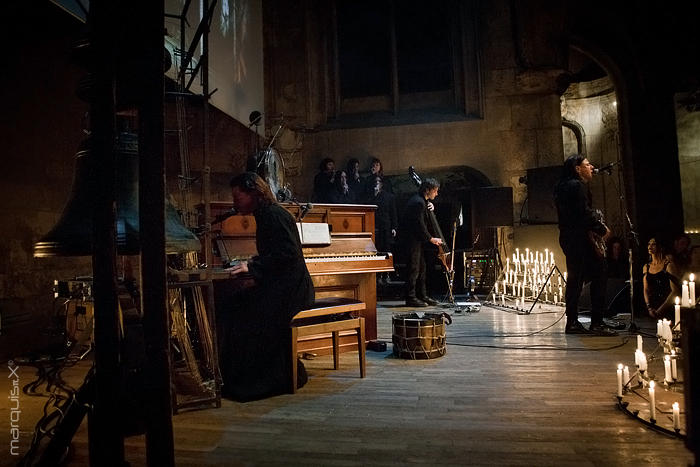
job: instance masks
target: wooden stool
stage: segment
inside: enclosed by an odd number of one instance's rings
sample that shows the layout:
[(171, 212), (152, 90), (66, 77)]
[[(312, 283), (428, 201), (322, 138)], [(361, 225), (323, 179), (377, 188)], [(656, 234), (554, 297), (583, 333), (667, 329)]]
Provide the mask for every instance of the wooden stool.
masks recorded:
[[(365, 377), (365, 320), (362, 316), (357, 318), (351, 317), (332, 320), (337, 315), (350, 312), (360, 311), (366, 308), (365, 303), (352, 299), (337, 297), (332, 297), (317, 300), (312, 308), (301, 311), (295, 315), (291, 322), (291, 346), (292, 370), (291, 393), (297, 393), (297, 341), (301, 337), (331, 332), (332, 336), (334, 370), (339, 368), (339, 331), (356, 330), (361, 379)], [(311, 324), (304, 324), (305, 320)]]

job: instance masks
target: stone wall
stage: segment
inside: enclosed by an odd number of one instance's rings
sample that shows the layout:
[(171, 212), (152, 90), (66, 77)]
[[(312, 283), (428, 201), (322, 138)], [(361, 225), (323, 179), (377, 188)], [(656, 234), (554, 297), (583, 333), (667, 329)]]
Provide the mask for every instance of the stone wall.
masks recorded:
[[(484, 174), (494, 186), (512, 187), (514, 195), (513, 215), (516, 223), (527, 194), (526, 186), (518, 181), (531, 168), (561, 164), (563, 154), (561, 117), (557, 78), (562, 71), (555, 59), (546, 58), (541, 69), (524, 69), (518, 64), (511, 20), (510, 1), (482, 2), (478, 15), (482, 84), (483, 118), (464, 118), (459, 121), (307, 131), (303, 129), (292, 135), (280, 152), (287, 157), (295, 147), (295, 158), (287, 162), (295, 169), (287, 173), (293, 191), (301, 200), (311, 197), (312, 183), (320, 159), (332, 156), (338, 168), (344, 166), (348, 158), (359, 158), (363, 170), (367, 169), (372, 156), (381, 159), (386, 174), (404, 174), (411, 164), (419, 171), (452, 166), (469, 166)], [(303, 30), (298, 21), (290, 21), (291, 16), (303, 22), (304, 14), (300, 10), (289, 11), (285, 1), (267, 2), (266, 30), (269, 34), (265, 52), (267, 62), (271, 63), (271, 78), (274, 82), (273, 94), (267, 97), (267, 111), (271, 114), (285, 113), (300, 116), (307, 126), (312, 126), (325, 118), (319, 107), (300, 98), (308, 93), (326, 96), (327, 89), (316, 86), (324, 81), (316, 74), (325, 68), (316, 63), (323, 58), (323, 39), (312, 43), (280, 41), (281, 37), (300, 38)], [(538, 42), (527, 50), (528, 55), (537, 53)], [(276, 70), (286, 70), (286, 75)], [(307, 24), (307, 29), (316, 30)]]

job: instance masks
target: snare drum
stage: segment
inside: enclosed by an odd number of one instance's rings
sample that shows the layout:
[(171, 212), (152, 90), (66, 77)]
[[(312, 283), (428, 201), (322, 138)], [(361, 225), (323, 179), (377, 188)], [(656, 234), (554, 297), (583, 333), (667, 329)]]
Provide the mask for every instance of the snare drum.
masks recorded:
[(392, 321), (392, 332), (393, 354), (398, 357), (408, 359), (430, 359), (442, 357), (446, 352), (446, 336), (445, 325), (451, 323), (451, 318), (444, 313), (426, 313), (421, 317), (414, 313), (393, 314)]

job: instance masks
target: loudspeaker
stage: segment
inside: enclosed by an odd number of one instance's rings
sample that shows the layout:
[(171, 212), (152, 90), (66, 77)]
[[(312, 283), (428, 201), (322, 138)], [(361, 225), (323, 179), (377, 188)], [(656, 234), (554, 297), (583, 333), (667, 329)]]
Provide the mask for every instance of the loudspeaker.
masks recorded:
[(553, 197), (554, 188), (561, 177), (563, 166), (550, 166), (531, 169), (527, 169), (527, 182), (528, 198), (527, 207), (529, 224), (558, 224), (558, 218), (556, 208)]
[(472, 226), (477, 227), (488, 227), (509, 226), (513, 226), (513, 194), (512, 187), (482, 187), (471, 191)]

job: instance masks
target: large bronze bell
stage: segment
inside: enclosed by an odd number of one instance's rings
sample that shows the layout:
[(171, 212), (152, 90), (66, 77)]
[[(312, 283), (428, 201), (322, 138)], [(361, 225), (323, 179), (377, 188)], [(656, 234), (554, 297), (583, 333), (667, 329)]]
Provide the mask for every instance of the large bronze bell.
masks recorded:
[[(91, 154), (89, 138), (82, 142), (76, 156), (76, 169), (74, 177), (71, 196), (57, 224), (39, 241), (34, 245), (34, 257), (69, 256), (83, 256), (92, 254), (92, 227), (93, 205), (96, 189), (92, 165), (99, 162)], [(131, 133), (119, 133), (116, 145), (116, 164), (118, 168), (116, 177), (117, 229), (117, 254), (122, 255), (135, 255), (140, 253), (138, 197), (138, 136)], [(166, 245), (166, 253), (171, 254), (199, 250), (201, 246), (197, 237), (185, 227), (175, 209), (166, 199), (165, 227)]]

